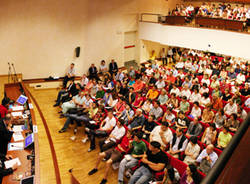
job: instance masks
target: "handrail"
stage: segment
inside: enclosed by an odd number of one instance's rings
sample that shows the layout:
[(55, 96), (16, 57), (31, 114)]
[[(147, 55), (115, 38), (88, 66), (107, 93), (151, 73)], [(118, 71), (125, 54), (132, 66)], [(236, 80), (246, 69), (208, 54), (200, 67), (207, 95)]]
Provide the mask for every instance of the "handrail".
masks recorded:
[(27, 92), (35, 104), (38, 111), (42, 120), (43, 124), (45, 128), (46, 133), (48, 138), (49, 143), (52, 156), (53, 160), (54, 169), (56, 178), (56, 182), (57, 184), (61, 184), (61, 180), (59, 168), (56, 154), (54, 146), (50, 132), (48, 126), (46, 119), (45, 119), (43, 114), (36, 100), (32, 94), (30, 92), (25, 86), (23, 82), (21, 83), (23, 87)]
[(201, 184), (211, 184), (215, 183), (216, 180), (223, 170), (226, 164), (229, 160), (233, 153), (236, 147), (237, 147), (241, 140), (247, 130), (249, 126), (250, 118), (250, 114), (248, 114), (248, 116), (244, 122), (241, 125), (226, 148), (222, 153), (218, 159), (213, 167), (204, 179)]

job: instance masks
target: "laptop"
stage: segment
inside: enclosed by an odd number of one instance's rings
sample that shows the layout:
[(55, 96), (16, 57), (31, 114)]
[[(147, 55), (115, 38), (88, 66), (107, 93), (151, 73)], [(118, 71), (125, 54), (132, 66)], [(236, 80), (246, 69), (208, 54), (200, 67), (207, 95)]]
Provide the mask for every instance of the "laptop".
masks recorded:
[(28, 177), (21, 179), (20, 184), (34, 184), (35, 183), (34, 180), (34, 176), (29, 176), (31, 177)]
[(34, 133), (30, 134), (25, 138), (24, 143), (24, 149), (27, 148), (34, 143), (34, 134), (32, 134)]
[(25, 95), (20, 95), (18, 99), (17, 100), (18, 103), (22, 105), (24, 105), (26, 102), (28, 98), (29, 97), (23, 96)]

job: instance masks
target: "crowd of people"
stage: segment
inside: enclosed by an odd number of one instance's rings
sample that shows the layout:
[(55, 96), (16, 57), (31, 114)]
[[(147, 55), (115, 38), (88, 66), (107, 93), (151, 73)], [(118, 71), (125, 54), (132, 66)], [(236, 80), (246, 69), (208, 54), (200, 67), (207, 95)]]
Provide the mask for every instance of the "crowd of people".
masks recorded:
[[(126, 72), (119, 68), (114, 59), (110, 63), (108, 68), (103, 60), (99, 69), (92, 63), (88, 75), (83, 75), (79, 83), (74, 83), (74, 77), (69, 78), (69, 85), (58, 92), (55, 106), (61, 106), (60, 117), (66, 119), (65, 123), (58, 133), (66, 132), (71, 123), (77, 126), (84, 125), (85, 137), (81, 140), (85, 144), (89, 141), (88, 153), (96, 148), (96, 138), (99, 138), (99, 152), (95, 166), (90, 170), (89, 175), (96, 174), (101, 160), (106, 161), (106, 170), (101, 184), (106, 183), (111, 166), (118, 168), (118, 183), (124, 183), (124, 176), (128, 177), (128, 183), (147, 183), (155, 179), (161, 179), (155, 183), (200, 183), (201, 177), (208, 173), (215, 163), (223, 149), (227, 147), (234, 134), (246, 118), (250, 108), (249, 87), (249, 73), (250, 69), (248, 60), (226, 56), (217, 56), (210, 53), (188, 49), (169, 47), (168, 51), (162, 48), (159, 59), (154, 50), (149, 61), (137, 69), (130, 67)], [(180, 171), (173, 166), (174, 161), (187, 166), (185, 171)], [(157, 178), (157, 173), (165, 177)], [(162, 60), (162, 65), (155, 59)]]
[(227, 5), (224, 3), (216, 5), (215, 4), (207, 3), (204, 2), (200, 7), (194, 7), (191, 3), (187, 6), (177, 4), (175, 9), (173, 10), (172, 11), (171, 15), (183, 16), (192, 17), (196, 15), (197, 16), (203, 16), (215, 18), (220, 18), (232, 20), (247, 21), (245, 20), (250, 19), (250, 8), (247, 8), (243, 5), (238, 5), (232, 6), (231, 4), (227, 4)]

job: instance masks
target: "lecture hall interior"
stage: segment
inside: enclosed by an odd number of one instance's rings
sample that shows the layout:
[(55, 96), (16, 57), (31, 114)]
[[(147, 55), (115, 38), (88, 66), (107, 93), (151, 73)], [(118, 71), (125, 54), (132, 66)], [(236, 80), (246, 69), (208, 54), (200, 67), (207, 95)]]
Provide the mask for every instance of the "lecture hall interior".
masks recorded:
[(250, 184), (249, 130), (250, 111), (250, 0), (59, 0), (0, 0), (0, 169), (0, 184), (215, 184)]

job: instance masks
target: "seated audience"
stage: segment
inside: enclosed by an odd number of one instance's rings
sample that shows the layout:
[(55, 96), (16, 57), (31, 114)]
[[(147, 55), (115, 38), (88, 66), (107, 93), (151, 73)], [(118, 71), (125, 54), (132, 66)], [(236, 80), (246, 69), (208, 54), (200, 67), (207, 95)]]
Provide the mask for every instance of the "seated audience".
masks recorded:
[(199, 122), (198, 118), (196, 116), (190, 124), (187, 131), (186, 135), (187, 137), (196, 136), (196, 137), (199, 136), (202, 130), (202, 126)]
[(65, 76), (63, 80), (63, 88), (66, 88), (67, 84), (67, 82), (71, 79), (75, 78), (75, 72), (76, 74), (74, 66), (76, 65), (73, 63), (71, 63), (69, 69), (67, 71)]
[(233, 99), (231, 99), (230, 98), (229, 103), (226, 104), (224, 108), (224, 110), (225, 114), (230, 115), (234, 113), (238, 114), (237, 113), (237, 107), (236, 103), (233, 102)]
[(210, 123), (209, 125), (210, 126), (206, 128), (202, 136), (201, 141), (203, 143), (208, 144), (206, 145), (210, 144), (215, 143), (216, 138), (217, 134), (216, 128), (214, 123)]
[(175, 120), (175, 116), (172, 112), (171, 113), (172, 109), (173, 108), (167, 107), (166, 111), (163, 116), (162, 121), (166, 121), (170, 123), (173, 123)]
[(149, 148), (142, 158), (141, 162), (141, 166), (137, 169), (131, 177), (128, 183), (128, 184), (143, 183), (147, 183), (151, 178), (154, 172), (158, 172), (163, 171), (165, 167), (168, 163), (168, 158), (166, 154), (161, 150), (161, 145), (159, 142), (153, 141), (151, 142), (150, 143)]
[(97, 81), (98, 77), (98, 71), (96, 66), (94, 65), (96, 64), (91, 64), (91, 65), (88, 71), (89, 73), (89, 79), (96, 79)]
[(137, 109), (135, 114), (132, 120), (131, 121), (131, 122), (128, 126), (128, 128), (133, 130), (141, 128), (144, 123), (145, 119), (144, 115), (143, 114), (141, 109)]
[(171, 141), (170, 142), (170, 148), (168, 152), (171, 155), (176, 158), (179, 158), (181, 152), (185, 151), (186, 147), (188, 143), (188, 139), (185, 136), (183, 132), (183, 129), (179, 128), (177, 128), (176, 131), (177, 132), (173, 134), (173, 137)]
[(189, 112), (190, 108), (189, 110), (190, 106), (190, 105), (187, 101), (187, 97), (185, 96), (183, 96), (181, 102), (180, 103), (179, 110), (184, 112), (185, 113)]
[(165, 89), (162, 89), (162, 90), (159, 96), (158, 95), (158, 99), (157, 99), (160, 103), (160, 105), (165, 105), (167, 103), (168, 99), (168, 97), (166, 93), (167, 93)]
[(149, 112), (149, 115), (154, 115), (156, 119), (157, 119), (162, 116), (163, 112), (162, 108), (160, 106), (160, 102), (159, 101), (155, 101), (154, 103), (153, 101), (153, 106)]
[(180, 128), (184, 129), (188, 128), (189, 124), (189, 121), (187, 117), (186, 117), (184, 112), (183, 111), (179, 111), (178, 114), (177, 118), (176, 119), (175, 123), (173, 127), (173, 129)]
[(11, 140), (12, 136), (14, 132), (12, 130), (12, 117), (10, 113), (7, 113), (5, 117), (0, 119), (0, 139), (1, 143), (0, 150), (0, 154), (6, 155), (8, 146), (8, 144)]
[(197, 170), (196, 165), (192, 164), (189, 164), (186, 170), (181, 177), (180, 182), (180, 184), (199, 184), (201, 180), (200, 176)]
[(157, 91), (155, 86), (152, 86), (152, 87), (148, 92), (146, 96), (146, 98), (148, 98), (152, 100), (156, 99), (158, 96), (159, 92)]
[(201, 110), (199, 106), (199, 104), (196, 100), (193, 105), (193, 107), (189, 116), (192, 118), (196, 118), (195, 117), (199, 118), (201, 115)]
[(132, 108), (131, 108), (129, 104), (127, 104), (126, 103), (125, 108), (122, 112), (117, 118), (122, 120), (126, 123), (124, 124), (127, 125), (129, 124), (127, 123), (133, 119), (134, 112)]
[(123, 156), (124, 155), (129, 152), (131, 141), (132, 143), (132, 132), (128, 130), (126, 136), (124, 136), (120, 144), (119, 144), (114, 148), (112, 148), (104, 152), (99, 153), (99, 155), (96, 162), (95, 168), (91, 170), (88, 174), (88, 175), (92, 175), (96, 173), (98, 171), (98, 167), (101, 162), (101, 160), (105, 159), (106, 161), (106, 168), (104, 176), (100, 184), (104, 184), (107, 183), (107, 179), (108, 173), (112, 164), (118, 162), (122, 160)]
[(221, 128), (224, 124), (224, 123), (227, 118), (224, 114), (224, 110), (222, 109), (220, 109), (220, 111), (219, 109), (215, 115), (213, 122), (215, 123), (216, 127), (217, 128)]
[(131, 153), (124, 156), (124, 157), (120, 163), (119, 167), (118, 176), (118, 183), (123, 183), (123, 179), (125, 170), (127, 170), (130, 172), (129, 170), (137, 165), (139, 160), (143, 157), (147, 149), (147, 148), (146, 144), (142, 141), (142, 134), (141, 132), (137, 132), (139, 133), (135, 134), (133, 141), (131, 142), (129, 146)]
[(196, 160), (196, 159), (198, 156), (200, 152), (200, 147), (197, 143), (197, 137), (195, 136), (191, 136), (189, 140), (189, 144), (188, 142), (186, 149), (185, 150), (185, 158), (183, 162), (187, 164), (195, 164)]
[(107, 150), (111, 148), (116, 145), (117, 142), (125, 135), (126, 131), (123, 125), (124, 123), (124, 121), (120, 120), (118, 121), (117, 122), (115, 128), (114, 128), (108, 136), (108, 137), (103, 138), (99, 140), (100, 151), (102, 152)]
[(211, 123), (213, 120), (214, 116), (214, 112), (212, 110), (212, 106), (209, 104), (208, 104), (205, 109), (204, 109), (202, 114), (201, 121), (205, 123)]
[(161, 124), (161, 125), (155, 127), (151, 133), (150, 136), (150, 142), (152, 141), (156, 141), (160, 143), (163, 150), (166, 148), (172, 139), (173, 137), (172, 131), (170, 130), (169, 125), (168, 123), (163, 121)]
[(238, 114), (234, 113), (232, 114), (231, 114), (229, 119), (227, 120), (226, 121), (224, 125), (228, 127), (230, 131), (235, 132), (237, 131), (240, 125), (239, 121), (237, 119), (237, 115)]
[(148, 119), (145, 120), (143, 126), (142, 125), (143, 138), (148, 141), (150, 134), (157, 125), (155, 122), (155, 117), (154, 115), (150, 115), (148, 118)]
[(226, 148), (226, 147), (231, 140), (232, 138), (232, 136), (229, 132), (229, 128), (225, 126), (224, 126), (221, 132), (219, 133), (217, 141), (217, 147), (222, 149)]
[(90, 130), (86, 132), (90, 141), (90, 149), (89, 147), (88, 152), (90, 152), (94, 150), (95, 148), (95, 138), (96, 136), (101, 137), (105, 137), (109, 135), (109, 134), (115, 126), (116, 124), (116, 120), (114, 116), (112, 111), (109, 111), (107, 116), (101, 123), (99, 128), (95, 130), (89, 129)]
[(212, 150), (214, 150), (214, 146), (211, 144), (209, 144), (200, 154), (196, 160), (199, 164), (200, 162), (200, 166), (199, 168), (203, 173), (207, 174), (209, 171), (213, 166), (218, 158), (218, 155)]
[(109, 65), (109, 72), (111, 75), (112, 77), (113, 75), (114, 74), (115, 74), (115, 76), (118, 71), (118, 66), (114, 59), (112, 59)]

